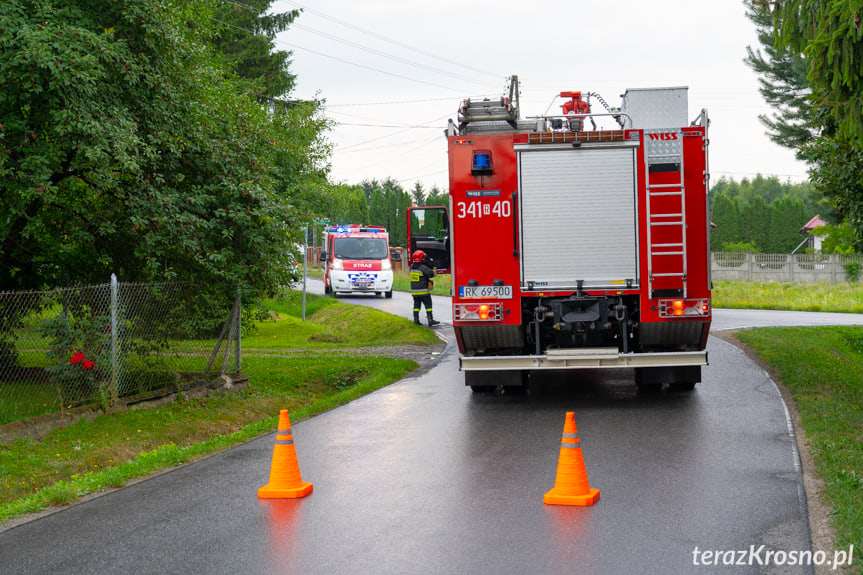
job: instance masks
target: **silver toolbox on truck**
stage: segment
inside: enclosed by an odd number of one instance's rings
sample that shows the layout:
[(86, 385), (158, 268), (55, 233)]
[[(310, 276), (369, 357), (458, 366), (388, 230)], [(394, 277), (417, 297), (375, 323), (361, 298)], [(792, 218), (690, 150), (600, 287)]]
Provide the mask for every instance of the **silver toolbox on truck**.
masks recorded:
[(636, 129), (679, 128), (688, 125), (688, 87), (671, 87), (665, 88), (629, 89), (624, 93), (622, 103), (622, 111), (629, 116), (624, 127)]

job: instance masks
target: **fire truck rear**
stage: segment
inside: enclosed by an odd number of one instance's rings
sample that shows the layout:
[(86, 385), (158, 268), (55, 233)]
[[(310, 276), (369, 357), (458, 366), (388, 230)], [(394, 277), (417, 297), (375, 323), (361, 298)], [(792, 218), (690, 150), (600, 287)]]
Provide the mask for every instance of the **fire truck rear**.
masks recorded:
[(374, 293), (391, 299), (393, 286), (393, 274), (388, 241), (389, 237), (385, 229), (381, 227), (350, 225), (329, 226), (324, 229), (321, 258), (324, 269), (324, 279), (325, 293), (335, 295), (357, 293)]
[[(690, 123), (686, 88), (628, 89), (619, 107), (610, 107), (598, 93), (561, 92), (560, 113), (521, 119), (511, 98), (462, 102), (457, 124), (451, 120), (447, 130), (450, 182), (450, 207), (412, 208), (409, 217), (411, 251), (419, 247), (434, 255), (439, 272), (452, 272), (453, 323), (466, 382), (476, 391), (526, 384), (529, 371), (595, 368), (634, 368), (638, 385), (655, 389), (665, 383), (689, 390), (700, 380), (711, 319), (711, 286), (709, 274), (708, 146), (706, 109)], [(591, 110), (591, 99), (603, 105), (599, 114)]]

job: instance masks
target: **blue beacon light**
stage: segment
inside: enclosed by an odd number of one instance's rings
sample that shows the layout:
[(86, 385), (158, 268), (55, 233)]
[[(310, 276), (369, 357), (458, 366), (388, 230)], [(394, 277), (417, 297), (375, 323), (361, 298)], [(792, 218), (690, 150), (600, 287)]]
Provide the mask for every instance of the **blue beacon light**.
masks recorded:
[(476, 176), (479, 175), (492, 175), (493, 171), (491, 153), (489, 150), (475, 150), (472, 154), (471, 174)]

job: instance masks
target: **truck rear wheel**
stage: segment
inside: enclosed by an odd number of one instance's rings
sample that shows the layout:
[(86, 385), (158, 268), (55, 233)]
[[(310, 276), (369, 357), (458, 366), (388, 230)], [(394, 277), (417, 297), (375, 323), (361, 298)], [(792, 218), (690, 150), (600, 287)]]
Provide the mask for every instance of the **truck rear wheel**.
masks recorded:
[(701, 379), (701, 370), (700, 366), (682, 366), (675, 367), (637, 368), (635, 372), (636, 385), (643, 391), (659, 391), (664, 383), (668, 383), (672, 390), (687, 391), (693, 390), (695, 386)]
[(490, 372), (479, 372), (469, 371), (464, 373), (465, 379), (465, 384), (470, 387), (474, 393), (488, 393), (494, 390), (495, 386), (491, 382)]
[(465, 381), (466, 385), (470, 386), (474, 393), (488, 393), (500, 389), (505, 393), (518, 393), (522, 392), (526, 389), (528, 382), (528, 371), (467, 371), (465, 374)]
[(670, 386), (671, 389), (677, 391), (692, 391), (694, 388), (697, 382), (693, 381), (683, 382), (671, 383)]

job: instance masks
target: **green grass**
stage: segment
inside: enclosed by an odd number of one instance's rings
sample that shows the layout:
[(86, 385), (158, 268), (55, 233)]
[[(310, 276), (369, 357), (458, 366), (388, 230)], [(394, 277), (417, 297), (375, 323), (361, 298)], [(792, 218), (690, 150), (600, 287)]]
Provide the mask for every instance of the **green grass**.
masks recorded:
[[(434, 277), (434, 287), (432, 291), (433, 295), (450, 296), (451, 275), (442, 275)], [(410, 292), (410, 273), (408, 268), (394, 272), (394, 290), (399, 291)]]
[(290, 299), (273, 300), (266, 302), (266, 306), (280, 316), (278, 321), (261, 322), (253, 331), (244, 331), (243, 338), (244, 353), (254, 353), (254, 349), (329, 349), (337, 347), (362, 347), (412, 344), (427, 345), (439, 341), (430, 330), (419, 329), (406, 319), (400, 321), (389, 314), (364, 306), (342, 304), (333, 298), (307, 296), (307, 318), (305, 322), (301, 320), (301, 304), (297, 305), (298, 294), (294, 293)]
[[(394, 271), (394, 291), (410, 292), (409, 266), (409, 262), (403, 262), (404, 267), (400, 270)], [(435, 286), (432, 293), (435, 295), (450, 296), (451, 275), (442, 275), (435, 277)], [(308, 273), (308, 277), (322, 278), (323, 275), (320, 267), (309, 268)], [(301, 289), (302, 285), (302, 277), (300, 277), (300, 282), (297, 289)]]
[[(27, 380), (14, 382), (15, 393), (6, 392), (0, 398), (0, 424), (4, 424), (57, 411), (59, 402), (57, 388), (42, 381)], [(6, 418), (6, 414), (15, 414)]]
[(297, 319), (294, 297), (267, 302), (280, 319), (259, 324), (258, 333), (244, 338), (243, 373), (251, 379), (248, 387), (239, 393), (176, 401), (156, 408), (105, 415), (56, 430), (42, 440), (22, 439), (10, 444), (0, 444), (0, 521), (50, 506), (71, 502), (87, 493), (125, 484), (128, 480), (197, 458), (275, 429), (280, 409), (289, 409), (292, 422), (328, 410), (400, 379), (417, 367), (415, 361), (339, 354), (339, 350), (371, 345), (420, 344), (439, 342), (433, 332), (413, 325), (409, 320), (392, 316), (367, 307), (341, 304), (332, 299), (307, 296), (307, 322)]
[(732, 281), (717, 281), (712, 292), (712, 303), (715, 308), (761, 309), (830, 312), (863, 313), (863, 283), (787, 283)]
[[(846, 549), (852, 544), (858, 547), (863, 539), (863, 327), (807, 327), (803, 328), (765, 328), (739, 332), (736, 336), (770, 365), (775, 376), (789, 391), (800, 416), (800, 423), (813, 455), (818, 475), (825, 483), (824, 497), (829, 506), (836, 535), (836, 549)], [(863, 312), (863, 283), (794, 283), (719, 281), (713, 291), (713, 306), (719, 308), (762, 309), (857, 313)], [(856, 572), (862, 572), (858, 562)]]
[(740, 332), (736, 335), (770, 365), (776, 376), (791, 392), (820, 477), (824, 482), (824, 497), (829, 506), (837, 537), (836, 549), (847, 549), (851, 543), (858, 547), (863, 539), (863, 327), (842, 327), (766, 328)]

